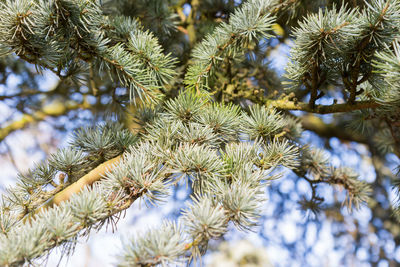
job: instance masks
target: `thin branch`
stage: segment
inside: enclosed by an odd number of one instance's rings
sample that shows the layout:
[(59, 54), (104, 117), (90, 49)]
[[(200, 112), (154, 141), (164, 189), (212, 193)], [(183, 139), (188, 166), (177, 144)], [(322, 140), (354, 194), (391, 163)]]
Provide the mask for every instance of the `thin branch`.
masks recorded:
[(11, 148), (5, 140), (3, 143), (6, 147), (8, 156), (9, 156), (11, 162), (15, 169), (20, 173), (22, 173), (22, 171), (17, 164), (17, 163), (14, 156)]
[(374, 101), (359, 101), (352, 104), (348, 103), (327, 105), (316, 105), (312, 107), (307, 103), (301, 102), (297, 102), (285, 100), (267, 100), (265, 104), (278, 109), (285, 110), (297, 110), (304, 111), (312, 113), (325, 114), (344, 112), (348, 112), (358, 110), (367, 109), (371, 108), (372, 109), (377, 108), (381, 105)]
[(44, 94), (48, 92), (43, 92), (36, 90), (30, 90), (28, 91), (23, 91), (19, 93), (11, 95), (0, 95), (0, 100), (11, 99), (11, 98), (22, 97), (28, 97), (34, 95)]
[(189, 42), (190, 47), (194, 47), (195, 44), (197, 39), (196, 30), (195, 26), (197, 19), (197, 14), (200, 3), (199, 0), (193, 0), (189, 3), (191, 4), (191, 9), (189, 14), (186, 19), (186, 21), (187, 25), (186, 30), (188, 34)]
[(99, 91), (97, 87), (94, 79), (96, 78), (94, 78), (95, 74), (94, 76), (93, 64), (91, 63), (89, 63), (89, 79), (88, 77), (89, 86), (91, 89), (94, 96), (96, 96), (98, 95), (98, 91)]

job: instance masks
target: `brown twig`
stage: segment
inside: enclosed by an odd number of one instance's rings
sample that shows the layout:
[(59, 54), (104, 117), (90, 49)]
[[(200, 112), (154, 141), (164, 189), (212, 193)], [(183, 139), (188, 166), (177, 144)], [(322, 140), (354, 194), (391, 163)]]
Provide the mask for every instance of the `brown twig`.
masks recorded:
[(283, 100), (267, 100), (266, 105), (279, 109), (284, 110), (297, 110), (304, 111), (312, 113), (325, 114), (355, 111), (353, 110), (372, 109), (377, 108), (381, 105), (374, 101), (359, 101), (352, 104), (346, 103), (341, 104), (323, 105), (316, 105), (312, 108), (308, 103)]

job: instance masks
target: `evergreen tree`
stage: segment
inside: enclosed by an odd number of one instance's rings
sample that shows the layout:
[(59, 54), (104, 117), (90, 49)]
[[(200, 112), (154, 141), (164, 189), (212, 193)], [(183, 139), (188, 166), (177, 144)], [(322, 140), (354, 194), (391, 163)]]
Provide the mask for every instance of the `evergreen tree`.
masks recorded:
[[(285, 176), (287, 169), (309, 185), (309, 194), (299, 201), (304, 213), (310, 211), (318, 217), (341, 217), (340, 201), (351, 212), (365, 204), (381, 223), (399, 246), (397, 234), (400, 211), (395, 202), (386, 207), (379, 205), (382, 197), (389, 203), (390, 184), (396, 186), (396, 170), (385, 171), (392, 155), (400, 157), (400, 0), (343, 1), (281, 0), (215, 1), (141, 0), (0, 0), (1, 83), (7, 85), (12, 75), (21, 76), (18, 93), (0, 95), (0, 100), (25, 115), (20, 120), (0, 128), (0, 140), (29, 123), (75, 110), (90, 109), (96, 116), (96, 124), (76, 129), (68, 146), (50, 155), (27, 173), (21, 173), (15, 186), (8, 188), (0, 203), (0, 266), (30, 265), (46, 257), (53, 248), (62, 247), (68, 255), (73, 251), (75, 240), (117, 221), (119, 215), (137, 200), (157, 207), (183, 183), (191, 195), (177, 220), (165, 220), (160, 226), (138, 234), (125, 244), (118, 261), (118, 266), (144, 266), (180, 264), (200, 259), (207, 250), (209, 241), (223, 237), (230, 224), (243, 231), (256, 230), (266, 199), (265, 188)], [(325, 148), (312, 146), (304, 136), (305, 130), (312, 131), (322, 138), (336, 138), (365, 145), (369, 150), (378, 177), (370, 184), (350, 166), (334, 164), (325, 150), (335, 153), (328, 141)], [(290, 58), (282, 77), (267, 63), (280, 47), (290, 47)], [(41, 90), (38, 75), (53, 72), (59, 79), (56, 87), (47, 91)], [(320, 190), (325, 184), (345, 191), (333, 203), (327, 203)], [(49, 103), (57, 103), (57, 109), (49, 109)], [(395, 257), (385, 255), (389, 261)]]

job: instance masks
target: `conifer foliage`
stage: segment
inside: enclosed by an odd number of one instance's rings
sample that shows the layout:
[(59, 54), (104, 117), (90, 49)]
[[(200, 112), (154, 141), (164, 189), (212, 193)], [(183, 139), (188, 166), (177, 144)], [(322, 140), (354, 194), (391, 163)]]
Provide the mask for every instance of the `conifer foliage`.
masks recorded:
[[(349, 167), (334, 165), (323, 149), (310, 146), (303, 137), (304, 127), (321, 135), (368, 144), (383, 157), (388, 154), (400, 155), (400, 62), (399, 38), (400, 28), (400, 0), (374, 0), (352, 5), (332, 0), (320, 5), (312, 1), (288, 0), (208, 1), (152, 1), (46, 0), (0, 0), (0, 44), (3, 57), (33, 64), (40, 73), (50, 71), (57, 75), (62, 83), (78, 89), (87, 84), (94, 96), (111, 96), (107, 106), (117, 105), (116, 119), (108, 119), (98, 125), (76, 129), (68, 146), (49, 156), (47, 160), (37, 164), (27, 173), (20, 174), (17, 183), (2, 196), (0, 204), (0, 266), (28, 265), (46, 257), (54, 247), (62, 247), (67, 253), (72, 253), (76, 240), (118, 220), (120, 214), (138, 200), (156, 206), (161, 205), (178, 184), (187, 184), (191, 196), (176, 221), (166, 220), (157, 227), (136, 235), (124, 244), (118, 259), (118, 266), (143, 266), (183, 264), (199, 258), (207, 251), (209, 240), (222, 238), (231, 224), (243, 232), (256, 229), (262, 210), (268, 203), (265, 192), (267, 187), (289, 170), (310, 185), (311, 196), (299, 201), (303, 208), (317, 214), (323, 209), (324, 199), (318, 192), (319, 184), (331, 185), (347, 192), (342, 204), (350, 211), (370, 202), (374, 188)], [(294, 39), (284, 77), (280, 78), (265, 63), (275, 40)], [(292, 110), (320, 114), (345, 112), (345, 116), (335, 117), (339, 123), (346, 121), (346, 130), (322, 132)], [(338, 93), (343, 103), (326, 105), (316, 104), (319, 99), (337, 98)], [(189, 15), (182, 12), (185, 6), (190, 6)], [(129, 118), (134, 127), (126, 125)]]

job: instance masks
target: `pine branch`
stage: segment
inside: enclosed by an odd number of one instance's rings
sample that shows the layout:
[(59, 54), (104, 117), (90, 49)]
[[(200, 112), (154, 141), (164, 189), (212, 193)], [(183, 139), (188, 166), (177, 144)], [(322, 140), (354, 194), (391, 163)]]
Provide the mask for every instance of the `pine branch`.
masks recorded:
[[(27, 234), (25, 239), (40, 239), (41, 241), (37, 247), (39, 247), (39, 253), (34, 250), (27, 252), (31, 256), (17, 257), (7, 262), (7, 266), (20, 266), (32, 261), (32, 259), (40, 257), (43, 254), (58, 246), (65, 246), (64, 249), (71, 249), (68, 243), (74, 240), (73, 238), (85, 230), (87, 235), (91, 228), (101, 227), (104, 221), (109, 220), (114, 220), (119, 218), (119, 214), (130, 207), (134, 202), (134, 201), (140, 197), (141, 193), (124, 200), (118, 199), (113, 199), (121, 201), (116, 205), (110, 207), (108, 211), (86, 222), (81, 223), (77, 223), (76, 219), (71, 214), (69, 205), (74, 204), (79, 204), (79, 201), (90, 202), (87, 198), (91, 197), (92, 202), (94, 198), (104, 198), (95, 190), (89, 191), (85, 187), (82, 193), (75, 196), (68, 204), (58, 207), (49, 209), (38, 214), (37, 217), (30, 219), (16, 227), (18, 234)], [(42, 229), (38, 236), (34, 225), (41, 224), (45, 227), (49, 227), (46, 223), (50, 224), (53, 223), (53, 229), (46, 230)], [(13, 237), (9, 235), (7, 236), (1, 236), (0, 242), (7, 242), (7, 238)], [(61, 232), (62, 236), (57, 236), (57, 232), (61, 229), (68, 232), (68, 234)], [(20, 244), (11, 243), (15, 240), (10, 240), (10, 243), (14, 248)], [(57, 220), (62, 222), (63, 226), (57, 224)], [(41, 236), (41, 234), (48, 235), (47, 239)], [(2, 243), (0, 243), (0, 248), (4, 249), (6, 248), (1, 247)], [(35, 233), (29, 235), (30, 231)], [(7, 259), (2, 258), (3, 261)]]
[(201, 43), (197, 45), (193, 52), (193, 57), (194, 61), (189, 68), (185, 76), (184, 82), (188, 88), (194, 89), (198, 92), (207, 87), (208, 80), (211, 74), (228, 53), (236, 54), (242, 53), (249, 42), (262, 38), (268, 38), (272, 36), (268, 34), (275, 19), (270, 10), (273, 6), (274, 1), (270, 0), (250, 0), (244, 4), (234, 12), (230, 18), (229, 23), (223, 23), (214, 30), (213, 34), (208, 35)]
[(350, 93), (348, 100), (349, 103), (354, 103), (357, 93), (357, 86), (361, 84), (364, 81), (368, 80), (370, 73), (368, 72), (359, 80), (362, 65), (370, 63), (372, 52), (367, 49), (371, 42), (381, 42), (381, 40), (386, 41), (383, 35), (385, 35), (384, 30), (393, 25), (391, 25), (399, 15), (398, 12), (398, 7), (396, 1), (389, 1), (383, 2), (375, 1), (371, 5), (367, 3), (368, 11), (363, 13), (363, 16), (369, 17), (368, 21), (362, 22), (360, 26), (362, 33), (359, 35), (364, 37), (357, 41), (350, 57), (349, 61), (354, 63), (348, 67), (350, 69), (343, 71), (342, 76), (343, 82), (346, 88)]
[[(89, 76), (89, 88), (98, 89), (97, 100), (103, 104), (129, 91), (132, 100), (137, 98), (163, 101), (145, 101), (131, 110), (141, 130), (134, 134), (120, 124), (108, 122), (97, 127), (89, 127), (75, 131), (68, 147), (59, 150), (25, 174), (20, 174), (15, 185), (0, 199), (0, 266), (26, 265), (42, 258), (59, 245), (69, 254), (78, 237), (88, 236), (92, 229), (99, 230), (103, 225), (116, 223), (120, 212), (128, 208), (139, 198), (147, 204), (158, 205), (167, 199), (174, 185), (185, 183), (192, 187), (193, 197), (182, 211), (179, 223), (169, 222), (138, 235), (123, 247), (118, 266), (144, 266), (180, 264), (205, 254), (210, 240), (220, 238), (227, 232), (230, 223), (240, 230), (249, 231), (257, 225), (265, 200), (265, 186), (283, 175), (283, 170), (290, 169), (310, 183), (312, 198), (299, 201), (307, 208), (317, 212), (324, 200), (317, 192), (319, 183), (345, 188), (345, 203), (349, 209), (369, 201), (370, 186), (351, 169), (344, 167), (334, 168), (324, 150), (311, 148), (304, 143), (303, 128), (313, 131), (320, 136), (364, 143), (377, 143), (387, 155), (399, 139), (399, 45), (389, 43), (399, 34), (400, 0), (373, 0), (365, 4), (365, 10), (347, 7), (329, 9), (328, 3), (318, 14), (310, 14), (294, 31), (296, 39), (288, 69), (290, 89), (301, 89), (302, 99), (310, 93), (310, 103), (298, 102), (290, 95), (285, 99), (271, 100), (281, 93), (280, 79), (271, 76), (265, 65), (271, 54), (281, 49), (273, 44), (287, 38), (268, 40), (274, 22), (280, 11), (295, 6), (289, 13), (295, 13), (301, 5), (322, 7), (314, 1), (284, 0), (244, 0), (233, 13), (236, 1), (137, 0), (133, 1), (63, 0), (0, 0), (0, 46), (40, 68), (47, 68), (61, 77), (71, 78), (79, 91), (88, 90), (78, 79)], [(352, 113), (352, 122), (362, 124), (361, 128), (367, 128), (372, 120), (379, 120), (373, 141), (370, 135), (351, 133), (334, 122), (328, 125), (312, 114)], [(350, 91), (347, 104), (315, 105), (315, 101), (322, 96), (326, 83), (330, 91)], [(181, 31), (171, 37), (170, 32), (176, 29), (173, 10), (178, 10), (182, 20)], [(57, 113), (44, 110), (20, 126)], [(310, 113), (299, 118), (281, 111), (297, 110)], [(279, 22), (286, 32), (294, 32), (290, 27), (298, 22), (285, 24), (283, 17)], [(179, 63), (163, 50), (182, 56)], [(182, 11), (191, 3), (191, 14), (186, 18)], [(212, 31), (203, 41), (195, 45), (200, 35)], [(217, 92), (204, 92), (215, 81)], [(223, 7), (211, 11), (206, 9), (217, 2)], [(216, 78), (209, 82), (218, 69), (226, 67)], [(194, 45), (192, 60), (187, 62), (188, 54)], [(142, 19), (146, 32), (134, 17)], [(245, 65), (234, 61), (246, 57)], [(214, 29), (215, 21), (225, 21)], [(238, 105), (224, 103), (234, 99)], [(187, 70), (182, 82), (181, 70)], [(113, 96), (105, 89), (113, 88)], [(179, 93), (184, 84), (188, 89)], [(357, 87), (362, 84), (364, 89), (357, 91)], [(110, 79), (101, 81), (109, 73)], [(11, 97), (25, 97), (22, 93)], [(172, 99), (163, 99), (163, 93)], [(371, 65), (372, 56), (377, 61)], [(69, 111), (62, 105), (63, 112)]]
[[(174, 185), (181, 179), (191, 179), (195, 193), (205, 197), (211, 208), (205, 209), (205, 205), (194, 205), (184, 216), (205, 222), (199, 224), (189, 219), (187, 223), (192, 242), (183, 243), (184, 251), (190, 249), (193, 255), (197, 257), (204, 252), (209, 239), (221, 236), (226, 230), (227, 221), (231, 220), (239, 229), (248, 230), (255, 226), (260, 212), (260, 205), (264, 200), (261, 191), (272, 171), (279, 165), (291, 167), (297, 166), (296, 160), (299, 150), (290, 142), (284, 141), (285, 135), (279, 136), (280, 140), (269, 141), (286, 126), (285, 132), (291, 133), (291, 126), (280, 118), (281, 114), (274, 111), (267, 112), (264, 107), (257, 106), (251, 110), (250, 114), (240, 114), (238, 107), (230, 105), (213, 105), (188, 91), (181, 94), (178, 98), (167, 102), (164, 114), (159, 114), (159, 118), (147, 127), (141, 142), (134, 146), (132, 138), (119, 127), (106, 125), (97, 130), (91, 129), (77, 131), (74, 136), (73, 147), (61, 150), (50, 158), (49, 163), (37, 167), (31, 175), (21, 176), (17, 187), (9, 190), (8, 202), (13, 204), (13, 209), (27, 214), (23, 221), (13, 218), (14, 225), (7, 227), (7, 241), (0, 240), (0, 247), (7, 243), (19, 247), (12, 250), (19, 255), (12, 259), (12, 252), (0, 249), (0, 257), (9, 264), (39, 257), (45, 252), (82, 232), (88, 234), (91, 227), (103, 225), (107, 220), (113, 220), (113, 214), (130, 206), (136, 198), (141, 197), (154, 204), (163, 200), (168, 193), (168, 187)], [(71, 212), (71, 216), (64, 218), (69, 222), (57, 221), (58, 226), (73, 225), (70, 230), (64, 229), (61, 233), (48, 233), (54, 228), (42, 219), (50, 217), (53, 212)], [(242, 145), (236, 143), (241, 132), (249, 135), (253, 139), (265, 138), (265, 144), (258, 143)], [(67, 179), (68, 186), (58, 193), (59, 187), (54, 182), (55, 174), (60, 171), (66, 174), (60, 177), (60, 185)], [(37, 242), (35, 238), (51, 238), (32, 251), (26, 252), (25, 248)], [(21, 228), (26, 229), (24, 233), (30, 237), (27, 243), (20, 244), (17, 233)], [(45, 204), (41, 204), (44, 192), (48, 194), (55, 193), (54, 198), (49, 198)], [(110, 158), (111, 155), (120, 155), (127, 147), (131, 147), (121, 160), (117, 157)], [(263, 156), (262, 164), (258, 163), (261, 149), (267, 151)], [(239, 120), (246, 120), (246, 130), (240, 127)], [(49, 184), (56, 186), (56, 190), (45, 191)], [(37, 227), (46, 227), (46, 232), (36, 232)], [(97, 167), (92, 166), (103, 160), (110, 160)], [(77, 173), (88, 173), (76, 180)], [(149, 255), (146, 260), (157, 261)], [(266, 120), (262, 114), (272, 115)], [(96, 182), (90, 189), (86, 186)], [(253, 170), (256, 163), (259, 169)], [(58, 241), (53, 243), (52, 237)]]
[[(130, 94), (132, 101), (137, 94), (142, 99), (159, 100), (160, 90), (174, 75), (175, 60), (169, 55), (163, 55), (163, 49), (151, 33), (142, 31), (136, 22), (124, 17), (110, 18), (104, 16), (101, 10), (100, 1), (91, 1), (83, 3), (79, 1), (63, 1), (55, 0), (50, 2), (32, 3), (27, 0), (15, 1), (7, 1), (0, 4), (2, 8), (0, 15), (0, 30), (1, 34), (0, 43), (7, 47), (9, 52), (14, 52), (23, 59), (33, 64), (49, 69), (61, 77), (72, 69), (79, 73), (86, 69), (85, 62), (89, 64), (100, 63), (95, 66), (107, 72), (112, 76), (117, 76), (121, 84), (130, 89)], [(105, 64), (109, 68), (103, 68)]]

